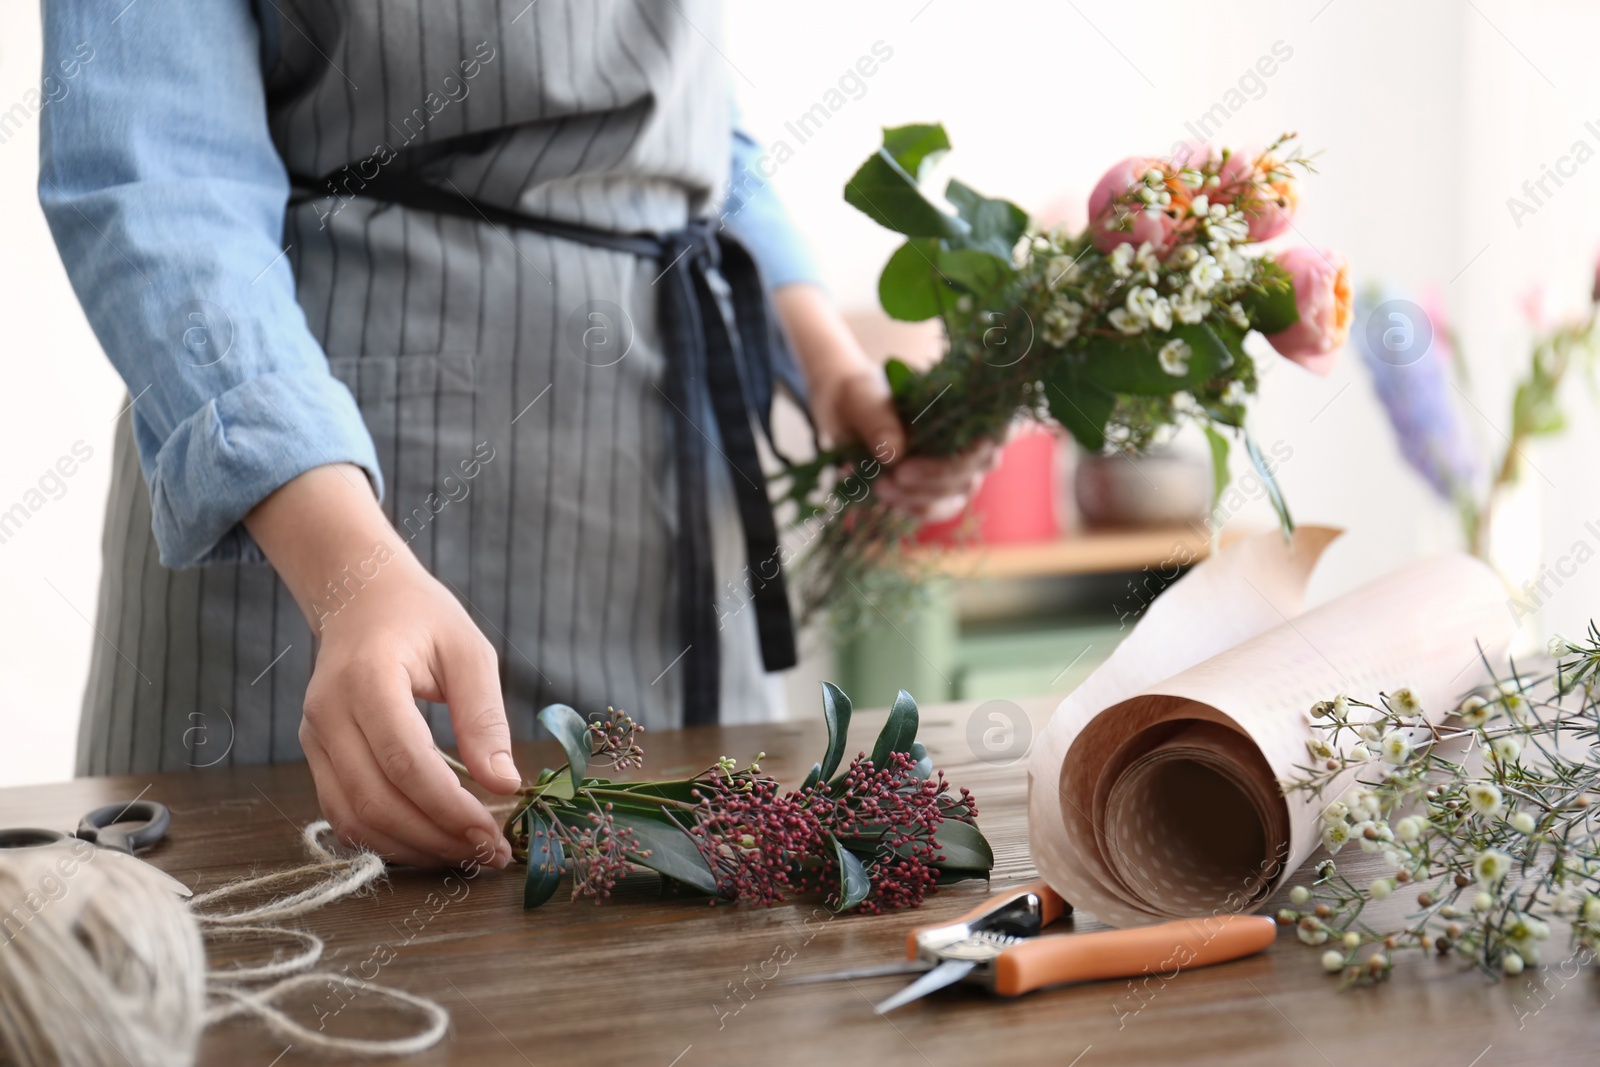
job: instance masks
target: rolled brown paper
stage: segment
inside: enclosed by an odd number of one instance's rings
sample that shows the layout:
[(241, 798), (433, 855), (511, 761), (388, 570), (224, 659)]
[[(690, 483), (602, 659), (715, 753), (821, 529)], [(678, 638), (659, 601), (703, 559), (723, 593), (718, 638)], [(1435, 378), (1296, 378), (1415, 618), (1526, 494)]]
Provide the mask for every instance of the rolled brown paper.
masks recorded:
[(1115, 926), (1256, 910), (1320, 844), (1320, 813), (1329, 798), (1284, 797), (1280, 785), (1308, 765), (1312, 705), (1341, 694), (1375, 703), (1381, 693), (1410, 688), (1433, 724), (1455, 707), (1462, 693), (1488, 679), (1486, 664), (1502, 656), (1514, 629), (1501, 582), (1487, 565), (1460, 552), (1424, 559), (1308, 611), (1303, 606), (1306, 584), (1321, 552), (1339, 533), (1326, 527), (1301, 527), (1290, 540), (1275, 532), (1245, 538), (1201, 563), (1157, 598), (1111, 657), (1059, 706), (1030, 758), (1030, 842), (1039, 873), (1068, 902)]

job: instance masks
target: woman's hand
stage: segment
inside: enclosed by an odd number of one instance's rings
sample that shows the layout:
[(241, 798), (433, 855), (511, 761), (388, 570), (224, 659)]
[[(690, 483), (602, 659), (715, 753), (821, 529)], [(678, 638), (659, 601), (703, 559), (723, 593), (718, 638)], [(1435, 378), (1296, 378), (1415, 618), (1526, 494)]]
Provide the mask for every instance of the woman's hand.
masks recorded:
[(778, 289), (773, 295), (805, 372), (811, 396), (812, 413), (827, 444), (858, 440), (883, 461), (887, 469), (872, 482), (873, 491), (887, 504), (918, 519), (933, 523), (957, 516), (998, 460), (998, 445), (985, 441), (959, 457), (905, 457), (905, 432), (894, 406), (883, 369), (866, 354), (824, 292), (814, 285), (796, 284)]
[(428, 726), (414, 704), (414, 697), (448, 704), (462, 758), (476, 780), (492, 792), (511, 795), (522, 784), (512, 758), (494, 650), (451, 593), (419, 563), (386, 520), (362, 471), (343, 464), (316, 468), (287, 483), (250, 512), (244, 522), (292, 592), (321, 643), (306, 696), (300, 737), (325, 815), (343, 840), (372, 848), (388, 859), (422, 867), (475, 861), (503, 868), (511, 852), (495, 819), (436, 752)]

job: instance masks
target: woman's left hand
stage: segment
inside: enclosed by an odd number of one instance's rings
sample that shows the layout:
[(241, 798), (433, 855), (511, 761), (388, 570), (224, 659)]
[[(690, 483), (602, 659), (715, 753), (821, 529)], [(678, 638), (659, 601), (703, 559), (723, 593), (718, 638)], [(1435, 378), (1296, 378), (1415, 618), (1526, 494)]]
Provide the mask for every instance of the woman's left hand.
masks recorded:
[(800, 283), (785, 286), (775, 291), (774, 300), (794, 344), (808, 383), (813, 417), (827, 446), (860, 441), (885, 467), (870, 484), (883, 502), (921, 521), (936, 522), (956, 517), (977, 490), (985, 474), (998, 463), (999, 449), (995, 442), (983, 442), (964, 454), (952, 457), (906, 456), (906, 433), (897, 414), (883, 369), (866, 354), (825, 292), (818, 286)]
[(995, 442), (983, 441), (965, 453), (954, 457), (906, 456), (905, 431), (897, 415), (883, 371), (863, 358), (863, 365), (813, 387), (812, 406), (819, 430), (832, 443), (855, 440), (865, 445), (886, 467), (870, 485), (884, 503), (924, 522), (943, 522), (960, 514), (987, 474), (998, 462), (999, 448)]

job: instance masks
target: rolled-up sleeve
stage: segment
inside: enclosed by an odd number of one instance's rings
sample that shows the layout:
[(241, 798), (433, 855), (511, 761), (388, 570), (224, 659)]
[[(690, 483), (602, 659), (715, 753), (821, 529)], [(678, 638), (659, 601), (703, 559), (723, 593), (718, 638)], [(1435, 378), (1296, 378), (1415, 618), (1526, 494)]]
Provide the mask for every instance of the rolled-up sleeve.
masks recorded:
[(179, 567), (240, 555), (259, 556), (239, 521), (274, 489), (311, 468), (337, 461), (361, 466), (382, 495), (376, 452), (351, 393), (333, 374), (295, 299), (294, 280), (282, 235), (289, 182), (268, 132), (258, 30), (246, 0), (141, 0), (110, 20), (107, 6), (87, 0), (52, 0), (44, 4), (45, 74), (58, 78), (73, 63), (68, 91), (41, 111), (40, 200), (68, 274), (101, 345), (128, 387), (136, 445), (151, 495), (154, 533), (164, 565)]
[(747, 247), (761, 272), (764, 283), (773, 290), (794, 283), (821, 284), (821, 273), (804, 239), (794, 225), (770, 180), (773, 164), (760, 143), (736, 126), (732, 132), (732, 153), (729, 186), (723, 216), (724, 225)]

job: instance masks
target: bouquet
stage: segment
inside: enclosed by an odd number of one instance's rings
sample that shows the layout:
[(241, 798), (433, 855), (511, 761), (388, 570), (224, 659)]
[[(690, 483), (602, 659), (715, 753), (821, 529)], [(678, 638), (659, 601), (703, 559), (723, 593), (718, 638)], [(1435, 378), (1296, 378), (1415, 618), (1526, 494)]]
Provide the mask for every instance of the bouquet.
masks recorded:
[[(1286, 530), (1293, 522), (1270, 465), (1244, 427), (1258, 372), (1245, 340), (1253, 332), (1262, 333), (1281, 354), (1324, 375), (1348, 333), (1352, 313), (1347, 269), (1338, 255), (1302, 246), (1265, 256), (1259, 245), (1289, 229), (1309, 160), (1282, 138), (1257, 153), (1197, 147), (1174, 159), (1132, 157), (1110, 168), (1089, 197), (1090, 221), (1084, 232), (1037, 231), (1020, 208), (951, 179), (944, 192), (947, 208), (925, 196), (921, 179), (950, 146), (942, 125), (915, 125), (885, 130), (883, 145), (848, 181), (845, 201), (907, 239), (885, 265), (878, 288), (882, 306), (894, 319), (942, 321), (948, 348), (942, 360), (923, 372), (891, 359), (886, 369), (911, 454), (958, 455), (984, 439), (999, 439), (1018, 417), (1059, 425), (1090, 451), (1143, 448), (1185, 421), (1202, 426), (1210, 445), (1218, 494), (1227, 486), (1230, 443), (1241, 439)], [(910, 522), (873, 498), (869, 484), (884, 464), (897, 460), (858, 447), (828, 452), (790, 469), (788, 490), (808, 552), (799, 579), (804, 614), (828, 609), (839, 618), (870, 583), (894, 589), (893, 569), (880, 566), (911, 531)]]
[[(760, 772), (761, 755), (744, 767), (727, 757), (691, 778), (621, 783), (587, 774), (592, 761), (619, 770), (643, 766), (642, 727), (614, 708), (606, 720), (590, 723), (565, 704), (545, 707), (537, 717), (562, 745), (568, 761), (524, 787), (503, 828), (516, 859), (525, 863), (524, 908), (537, 907), (553, 897), (564, 869), (570, 876), (572, 899), (585, 895), (600, 903), (633, 865), (654, 870), (670, 883), (724, 900), (774, 906), (791, 894), (819, 895), (833, 910), (872, 913), (917, 905), (939, 885), (968, 878), (987, 878), (995, 859), (976, 823), (977, 806), (967, 789), (954, 796), (916, 736), (920, 719), (913, 697), (901, 690), (870, 755), (861, 753), (844, 765), (852, 703), (838, 687), (823, 683), (828, 748), (799, 789), (783, 792), (778, 782)], [(445, 757), (464, 776), (465, 766)]]
[[(1296, 886), (1278, 920), (1296, 926), (1301, 941), (1323, 948), (1322, 965), (1345, 985), (1383, 981), (1392, 975), (1394, 954), (1408, 950), (1458, 956), (1492, 976), (1515, 976), (1540, 963), (1554, 927), (1567, 927), (1571, 961), (1588, 962), (1600, 948), (1600, 846), (1594, 819), (1600, 772), (1593, 745), (1600, 734), (1600, 631), (1592, 623), (1585, 641), (1552, 638), (1550, 652), (1559, 658), (1552, 674), (1510, 676), (1467, 696), (1450, 724), (1436, 729), (1423, 721), (1413, 696), (1403, 688), (1371, 705), (1339, 696), (1312, 709), (1321, 729), (1308, 746), (1312, 759), (1284, 789), (1319, 797), (1353, 770), (1356, 782), (1328, 803), (1323, 814), (1323, 843), (1334, 855), (1351, 844), (1384, 857), (1390, 872), (1357, 884), (1333, 858), (1320, 863), (1313, 886)], [(1379, 924), (1364, 915), (1367, 905), (1403, 892), (1414, 895), (1403, 922)]]

